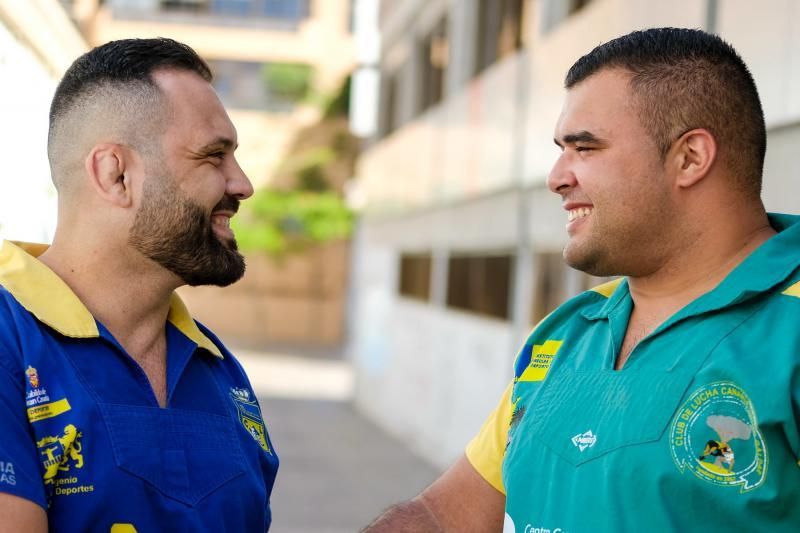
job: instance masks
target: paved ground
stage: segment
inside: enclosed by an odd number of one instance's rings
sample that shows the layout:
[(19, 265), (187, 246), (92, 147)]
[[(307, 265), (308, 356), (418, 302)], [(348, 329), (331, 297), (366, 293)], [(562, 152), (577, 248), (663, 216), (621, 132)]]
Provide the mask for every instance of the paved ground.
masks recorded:
[(389, 505), (414, 495), (439, 475), (437, 470), (407, 450), (404, 446), (358, 415), (351, 406), (352, 372), (345, 361), (318, 357), (305, 357), (241, 350), (234, 350), (246, 369), (260, 400), (273, 443), (282, 461), (272, 499), (273, 533), (355, 533)]

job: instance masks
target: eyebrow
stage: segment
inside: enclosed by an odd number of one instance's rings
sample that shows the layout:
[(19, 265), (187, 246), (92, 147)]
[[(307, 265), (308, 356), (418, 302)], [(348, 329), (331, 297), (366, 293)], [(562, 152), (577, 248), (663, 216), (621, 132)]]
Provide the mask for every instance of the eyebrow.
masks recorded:
[(579, 143), (602, 144), (603, 140), (587, 130), (583, 130), (578, 132), (565, 135), (561, 142), (556, 138), (553, 139), (557, 146), (562, 147), (565, 145), (569, 145)]
[(209, 143), (205, 145), (198, 150), (198, 153), (206, 154), (214, 152), (214, 151), (235, 149), (238, 145), (232, 140), (226, 137), (218, 137)]

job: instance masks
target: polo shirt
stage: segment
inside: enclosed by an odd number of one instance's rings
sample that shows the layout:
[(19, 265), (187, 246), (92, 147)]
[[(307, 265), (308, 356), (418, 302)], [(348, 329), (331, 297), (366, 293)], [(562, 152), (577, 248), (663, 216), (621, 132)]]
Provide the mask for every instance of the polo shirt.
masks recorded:
[(242, 367), (210, 331), (192, 319), (179, 297), (173, 295), (166, 325), (168, 406), (161, 408), (143, 370), (59, 277), (34, 257), (47, 247), (23, 246), (4, 241), (0, 247), (0, 470), (0, 490), (35, 502), (46, 510), (51, 531), (108, 531), (121, 532), (178, 531), (266, 531), (271, 521), (269, 499), (279, 462), (264, 424), (259, 404)]
[(778, 232), (743, 261), (717, 287), (682, 308), (637, 345), (622, 370), (613, 369), (633, 306), (626, 279), (616, 280), (575, 297), (557, 309), (534, 329), (516, 360), (514, 378), (498, 406), (466, 450), (468, 460), (487, 481), (506, 495), (505, 531), (529, 533), (599, 531), (796, 531), (800, 530), (800, 433), (797, 428), (800, 410), (800, 217), (770, 214), (770, 223)]

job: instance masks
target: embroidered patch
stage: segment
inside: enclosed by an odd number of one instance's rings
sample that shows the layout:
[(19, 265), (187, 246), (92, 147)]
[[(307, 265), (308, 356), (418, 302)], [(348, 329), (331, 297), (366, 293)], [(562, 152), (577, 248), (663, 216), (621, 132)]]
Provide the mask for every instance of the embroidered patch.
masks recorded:
[[(82, 440), (83, 434), (74, 425), (70, 424), (65, 427), (62, 435), (44, 437), (36, 443), (42, 460), (45, 471), (43, 476), (45, 486), (55, 486), (54, 495), (69, 495), (90, 493), (94, 491), (94, 485), (82, 483), (73, 469), (83, 469), (84, 463)], [(67, 474), (59, 476), (62, 472)]]
[(518, 381), (523, 382), (535, 382), (544, 380), (549, 370), (554, 358), (562, 345), (563, 341), (548, 340), (540, 345), (533, 345), (529, 364), (522, 374), (519, 376)]
[(67, 399), (64, 398), (54, 402), (27, 408), (28, 421), (34, 422), (54, 417), (69, 411), (71, 407)]
[(765, 481), (768, 464), (768, 456), (764, 440), (758, 429), (756, 414), (748, 396), (741, 388), (731, 382), (715, 382), (696, 390), (679, 409), (672, 423), (670, 431), (670, 446), (673, 459), (682, 473), (687, 469), (700, 479), (722, 486), (741, 486), (741, 492), (750, 491), (760, 486)]
[(46, 389), (43, 387), (37, 370), (29, 365), (25, 372), (29, 386), (26, 393), (27, 416), (31, 423), (54, 417), (69, 411), (71, 407), (67, 399), (63, 398), (56, 401), (52, 401)]
[(250, 391), (244, 388), (231, 388), (230, 396), (236, 405), (239, 419), (245, 429), (262, 448), (268, 453), (273, 454), (267, 441), (266, 431), (258, 404), (255, 399), (251, 399)]
[(39, 388), (40, 384), (37, 370), (29, 365), (25, 372), (26, 375), (31, 388), (35, 389)]

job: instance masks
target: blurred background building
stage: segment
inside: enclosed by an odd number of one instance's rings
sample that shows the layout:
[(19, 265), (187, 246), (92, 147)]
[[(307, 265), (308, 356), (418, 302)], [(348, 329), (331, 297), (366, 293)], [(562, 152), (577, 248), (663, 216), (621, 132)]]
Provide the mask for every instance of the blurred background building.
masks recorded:
[(354, 67), (353, 41), (350, 29), (350, 0), (60, 0), (91, 46), (122, 38), (166, 36), (190, 45), (210, 64), (215, 76), (214, 85), (238, 129), (241, 144), (236, 154), (243, 168), (256, 186), (268, 184), (298, 130), (318, 120), (320, 111), (308, 97), (313, 94), (322, 95), (335, 91)]
[(0, 0), (0, 95), (0, 145), (6, 149), (5, 163), (0, 180), (0, 235), (37, 242), (50, 242), (56, 220), (56, 199), (46, 158), (48, 111), (53, 92), (60, 77), (73, 60), (88, 49), (84, 40), (55, 0)]
[(563, 300), (599, 282), (566, 267), (561, 259), (566, 219), (558, 197), (547, 190), (544, 181), (559, 152), (551, 140), (564, 95), (563, 76), (574, 61), (600, 43), (636, 29), (660, 26), (703, 28), (731, 41), (751, 68), (762, 97), (769, 135), (764, 194), (769, 210), (795, 212), (800, 208), (800, 162), (794, 155), (800, 142), (800, 4), (791, 0), (778, 0), (758, 4), (745, 0), (678, 0), (670, 3), (633, 0), (381, 0), (378, 21), (381, 43), (376, 55), (380, 78), (374, 126), (358, 166), (356, 190), (366, 203), (354, 246), (355, 285), (350, 352), (356, 368), (356, 403), (360, 410), (442, 468), (456, 459), (511, 379), (514, 356), (533, 325)]

